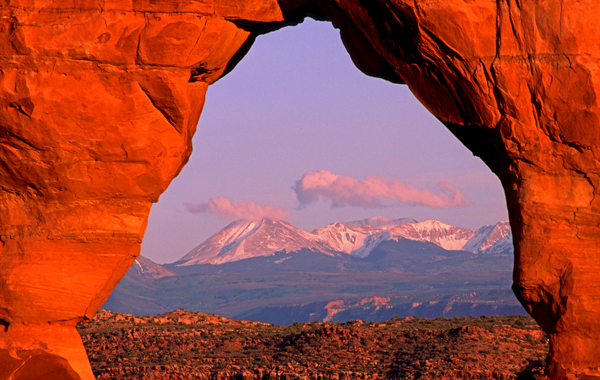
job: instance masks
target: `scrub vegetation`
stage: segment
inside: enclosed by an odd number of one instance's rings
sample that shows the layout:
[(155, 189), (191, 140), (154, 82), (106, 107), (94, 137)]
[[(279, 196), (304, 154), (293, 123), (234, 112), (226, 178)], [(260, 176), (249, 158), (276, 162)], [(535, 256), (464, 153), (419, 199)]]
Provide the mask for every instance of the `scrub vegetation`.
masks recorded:
[(247, 380), (328, 379), (535, 379), (541, 376), (548, 347), (546, 336), (529, 316), (492, 316), (425, 319), (421, 318), (396, 318), (383, 322), (366, 322), (360, 321), (295, 323), (284, 327), (257, 322), (230, 320), (217, 315), (187, 312), (182, 310), (150, 317), (138, 317), (101, 310), (91, 322), (79, 324), (79, 329), (98, 380), (109, 379), (239, 379)]

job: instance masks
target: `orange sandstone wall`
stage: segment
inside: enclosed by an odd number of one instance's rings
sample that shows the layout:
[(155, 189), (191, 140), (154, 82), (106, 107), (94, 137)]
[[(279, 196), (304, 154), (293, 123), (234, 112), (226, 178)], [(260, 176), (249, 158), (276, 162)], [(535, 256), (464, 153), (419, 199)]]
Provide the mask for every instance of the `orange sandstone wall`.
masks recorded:
[(553, 379), (600, 378), (600, 217), (598, 212), (599, 128), (597, 103), (600, 3), (590, 0), (371, 0), (240, 0), (153, 0), (105, 1), (0, 0), (0, 241), (0, 324), (0, 378), (94, 379), (74, 324), (93, 315), (137, 256), (151, 203), (155, 202), (187, 160), (206, 89), (244, 55), (256, 35), (310, 17), (332, 20), (358, 68), (368, 74), (405, 84), (443, 123), (500, 177), (506, 192), (516, 251), (514, 292), (552, 338), (548, 374)]
[(241, 17), (249, 21), (282, 21), (282, 14), (274, 1), (249, 7), (234, 1), (215, 4), (211, 1), (12, 1), (0, 1), (0, 236), (2, 244), (0, 259), (0, 320), (7, 328), (0, 330), (0, 378), (26, 379), (45, 372), (44, 379), (94, 378), (74, 327), (77, 322), (93, 316), (138, 255), (150, 208), (185, 164), (191, 151), (191, 139), (201, 112), (207, 87), (223, 74), (229, 62), (251, 34), (233, 23)]
[[(476, 155), (482, 158), (501, 180), (506, 193), (516, 252), (513, 289), (518, 298), (550, 336), (549, 376), (555, 379), (600, 378), (600, 201), (597, 195), (600, 187), (600, 130), (597, 94), (600, 89), (600, 77), (598, 73), (600, 29), (600, 3), (591, 1), (516, 1), (465, 1), (461, 0), (369, 2), (348, 0), (326, 10), (341, 20), (341, 34), (359, 67), (364, 66), (366, 72), (407, 83), (415, 95)], [(378, 58), (366, 63), (360, 57), (373, 50)], [(352, 50), (364, 42), (365, 48)]]

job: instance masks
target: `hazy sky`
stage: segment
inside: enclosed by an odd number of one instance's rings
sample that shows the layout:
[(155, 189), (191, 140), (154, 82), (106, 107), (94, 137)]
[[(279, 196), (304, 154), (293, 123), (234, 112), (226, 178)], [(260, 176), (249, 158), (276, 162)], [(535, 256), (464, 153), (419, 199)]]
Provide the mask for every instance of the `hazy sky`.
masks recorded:
[(244, 212), (275, 214), (306, 231), (338, 221), (349, 221), (380, 215), (393, 218), (412, 217), (420, 221), (432, 219), (472, 229), (507, 219), (506, 205), (499, 180), (430, 114), (412, 95), (406, 86), (396, 85), (364, 75), (353, 65), (340, 40), (338, 31), (330, 24), (307, 20), (302, 24), (259, 37), (250, 52), (232, 72), (209, 88), (205, 105), (194, 140), (194, 151), (188, 164), (152, 209), (141, 254), (159, 263), (174, 262)]

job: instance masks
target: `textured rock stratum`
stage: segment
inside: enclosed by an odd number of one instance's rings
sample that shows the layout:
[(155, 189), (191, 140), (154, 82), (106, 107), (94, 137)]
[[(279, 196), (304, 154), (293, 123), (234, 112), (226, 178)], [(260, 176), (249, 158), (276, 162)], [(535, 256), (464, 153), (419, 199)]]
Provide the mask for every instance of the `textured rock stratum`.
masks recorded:
[(184, 165), (191, 150), (190, 144), (208, 86), (232, 68), (250, 47), (255, 35), (300, 21), (306, 16), (333, 21), (357, 67), (367, 74), (405, 84), (474, 154), (482, 158), (502, 180), (506, 192), (515, 246), (514, 291), (551, 339), (547, 373), (553, 379), (600, 378), (600, 258), (599, 169), (600, 141), (597, 99), (600, 27), (600, 2), (589, 0), (237, 0), (0, 0), (0, 241), (0, 321), (6, 327), (0, 334), (0, 378), (34, 378), (27, 368), (46, 368), (45, 379), (94, 379), (73, 325), (92, 316), (138, 254), (150, 206)]

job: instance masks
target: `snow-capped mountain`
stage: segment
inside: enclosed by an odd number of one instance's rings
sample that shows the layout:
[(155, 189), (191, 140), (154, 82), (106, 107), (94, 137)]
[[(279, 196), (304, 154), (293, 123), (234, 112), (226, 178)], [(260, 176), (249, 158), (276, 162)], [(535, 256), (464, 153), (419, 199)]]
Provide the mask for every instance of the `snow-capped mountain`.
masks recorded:
[[(381, 217), (346, 223), (347, 226), (354, 226), (353, 229), (372, 237), (363, 241), (372, 243), (360, 248), (351, 254), (364, 257), (382, 241), (401, 238), (420, 241), (430, 242), (448, 250), (463, 250), (475, 253), (504, 253), (513, 252), (512, 237), (509, 223), (505, 221), (492, 225), (487, 225), (475, 230), (453, 226), (434, 220), (430, 220), (422, 222), (417, 222), (410, 218), (389, 220), (379, 224), (380, 228), (375, 226)], [(389, 234), (382, 234), (383, 230)], [(375, 223), (369, 222), (375, 219)], [(394, 221), (400, 222), (394, 225)], [(378, 244), (372, 244), (375, 240)], [(358, 224), (365, 221), (365, 224)]]
[(500, 222), (495, 225), (487, 225), (477, 230), (472, 230), (446, 224), (433, 220), (418, 222), (411, 218), (395, 219), (378, 217), (345, 223), (337, 222), (322, 228), (316, 229), (310, 233), (301, 230), (286, 222), (280, 220), (266, 219), (258, 221), (239, 220), (230, 224), (184, 256), (174, 265), (221, 264), (254, 257), (268, 256), (280, 251), (296, 252), (302, 249), (308, 249), (330, 255), (348, 254), (362, 258), (366, 257), (383, 242), (390, 240), (406, 239), (433, 243), (447, 250), (464, 250), (474, 253), (507, 253), (512, 251), (512, 236), (508, 222)]
[(398, 226), (394, 226), (386, 229), (390, 231), (392, 239), (400, 237), (412, 240), (431, 242), (447, 250), (461, 250), (467, 241), (470, 239), (474, 232), (468, 229), (449, 225), (435, 220), (430, 220), (418, 223), (403, 224)]
[(220, 264), (254, 257), (267, 256), (279, 251), (293, 252), (305, 248), (316, 250), (327, 254), (330, 250), (322, 249), (317, 236), (301, 230), (283, 220), (263, 219), (258, 221), (240, 220), (233, 222), (191, 251), (174, 264), (181, 265), (208, 264)]
[(327, 226), (327, 227), (315, 229), (311, 234), (315, 235), (322, 244), (329, 249), (334, 251), (347, 253), (350, 254), (363, 246), (366, 238), (371, 235), (350, 228), (346, 225), (340, 222), (335, 223)]
[(476, 231), (462, 249), (468, 251), (475, 253), (502, 253), (514, 250), (513, 249), (512, 240), (512, 235), (509, 223), (505, 221), (497, 223), (496, 225), (487, 225)]
[(368, 257), (370, 253), (382, 243), (392, 239), (392, 237), (389, 231), (383, 231), (375, 233), (370, 235), (365, 239), (362, 247), (360, 247), (351, 253), (352, 255), (357, 256), (363, 258)]

